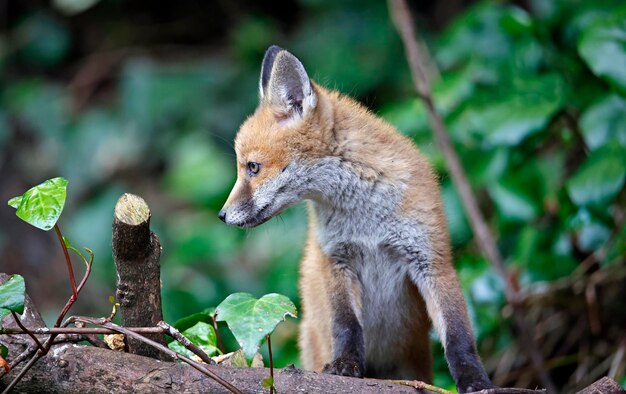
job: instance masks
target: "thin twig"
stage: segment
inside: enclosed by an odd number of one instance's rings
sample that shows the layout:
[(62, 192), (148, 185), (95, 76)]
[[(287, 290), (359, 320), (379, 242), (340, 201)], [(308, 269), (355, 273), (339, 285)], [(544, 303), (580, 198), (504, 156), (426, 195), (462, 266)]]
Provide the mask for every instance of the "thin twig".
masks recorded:
[(187, 349), (196, 355), (204, 362), (207, 364), (212, 365), (216, 364), (203, 350), (194, 344), (187, 338), (178, 330), (174, 327), (163, 321), (159, 321), (157, 324), (157, 327), (161, 328), (163, 331), (180, 343)]
[[(25, 360), (33, 356), (36, 351), (37, 353), (38, 349), (36, 346), (29, 346), (29, 347), (16, 357), (10, 362), (9, 366), (13, 369)], [(0, 374), (0, 377), (2, 377), (2, 374)]]
[[(53, 328), (41, 327), (39, 328), (26, 328), (26, 330), (15, 328), (0, 328), (0, 335), (8, 334), (9, 335), (22, 335), (29, 334), (25, 331), (27, 330), (36, 335), (57, 334), (78, 334), (82, 335), (97, 334), (115, 334), (117, 331), (110, 329), (98, 327), (55, 327)], [(134, 332), (142, 334), (158, 334), (167, 333), (161, 327), (124, 327), (127, 329)]]
[(485, 219), (480, 210), (476, 199), (472, 191), (466, 174), (450, 140), (443, 119), (437, 110), (433, 99), (430, 80), (424, 58), (419, 45), (410, 11), (405, 0), (388, 0), (389, 10), (394, 23), (402, 39), (416, 90), (424, 103), (434, 132), (435, 139), (444, 156), (453, 182), (460, 196), (474, 234), (481, 249), (503, 282), (507, 302), (514, 307), (515, 322), (525, 342), (524, 346), (543, 385), (551, 392), (556, 392), (555, 385), (546, 370), (542, 354), (532, 337), (532, 330), (519, 312), (519, 293), (516, 286), (511, 286), (506, 268), (494, 238), (490, 231)]
[(535, 390), (531, 389), (515, 388), (489, 388), (491, 389), (486, 389), (474, 392), (467, 394), (532, 394), (545, 393), (548, 392), (544, 389), (539, 389)]
[(397, 384), (412, 387), (418, 390), (425, 390), (441, 394), (453, 394), (453, 392), (439, 387), (428, 384), (422, 381), (412, 380), (414, 381), (404, 380), (390, 380), (388, 381)]
[(169, 355), (173, 358), (183, 361), (190, 365), (195, 369), (214, 380), (232, 392), (238, 394), (242, 394), (241, 391), (225, 380), (203, 365), (181, 354), (176, 352), (161, 344), (132, 331), (108, 321), (104, 318), (98, 319), (76, 316), (76, 321), (81, 321), (87, 324), (96, 325), (111, 329), (115, 331), (143, 342)]
[(70, 282), (74, 299), (74, 300), (78, 297), (78, 293), (77, 289), (71, 261), (68, 250), (62, 235), (62, 234), (59, 226), (57, 222), (54, 226), (55, 231), (64, 253), (65, 258), (69, 275)]
[(226, 353), (225, 352), (225, 348), (222, 341), (217, 322), (216, 318), (215, 313), (211, 315), (211, 317), (216, 335), (216, 337), (219, 349), (222, 354)]
[(23, 325), (19, 317), (16, 312), (12, 311), (11, 312), (12, 316), (14, 320), (19, 327), (21, 329), (28, 335), (32, 338), (39, 350), (44, 351), (42, 345), (36, 336), (30, 331), (25, 327)]

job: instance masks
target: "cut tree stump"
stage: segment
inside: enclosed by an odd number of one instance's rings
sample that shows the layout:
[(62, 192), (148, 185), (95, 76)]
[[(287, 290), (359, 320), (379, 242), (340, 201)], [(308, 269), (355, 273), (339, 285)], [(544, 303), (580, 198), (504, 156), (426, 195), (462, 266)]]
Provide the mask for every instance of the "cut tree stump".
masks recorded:
[[(117, 272), (117, 285), (116, 298), (120, 305), (123, 325), (127, 327), (143, 327), (154, 326), (163, 319), (162, 312), (160, 270), (160, 261), (161, 247), (158, 236), (150, 231), (149, 225), (151, 216), (149, 208), (146, 203), (141, 197), (130, 194), (124, 194), (119, 199), (115, 207), (112, 228), (112, 249)], [(126, 338), (129, 352), (135, 354), (165, 360), (172, 360), (169, 356), (146, 344), (131, 338)], [(145, 336), (167, 346), (164, 334), (152, 334)]]

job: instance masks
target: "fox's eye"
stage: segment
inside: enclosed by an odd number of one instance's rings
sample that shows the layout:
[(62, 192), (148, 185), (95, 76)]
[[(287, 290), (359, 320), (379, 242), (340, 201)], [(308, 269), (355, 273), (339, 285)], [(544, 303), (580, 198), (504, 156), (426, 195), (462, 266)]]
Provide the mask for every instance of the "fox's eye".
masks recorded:
[(253, 162), (248, 162), (247, 165), (248, 175), (251, 176), (252, 176), (256, 175), (259, 171), (261, 166), (259, 163)]

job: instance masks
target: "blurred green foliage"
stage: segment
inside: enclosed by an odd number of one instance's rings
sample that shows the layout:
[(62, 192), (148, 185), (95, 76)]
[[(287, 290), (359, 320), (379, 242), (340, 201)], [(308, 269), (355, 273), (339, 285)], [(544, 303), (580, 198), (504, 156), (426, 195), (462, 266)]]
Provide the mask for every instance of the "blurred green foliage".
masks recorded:
[[(307, 229), (302, 205), (257, 229), (245, 231), (224, 226), (216, 216), (235, 179), (235, 165), (231, 142), (239, 124), (255, 109), (261, 56), (269, 44), (278, 44), (298, 55), (317, 82), (356, 97), (416, 141), (441, 175), (443, 195), (455, 252), (455, 259), (466, 294), (482, 354), (488, 365), (516, 338), (503, 311), (503, 286), (476, 248), (458, 196), (446, 172), (443, 156), (434, 143), (424, 107), (414, 94), (402, 47), (387, 14), (385, 2), (305, 0), (284, 5), (294, 13), (245, 4), (216, 42), (193, 46), (144, 43), (136, 26), (106, 19), (122, 3), (58, 0), (51, 6), (25, 7), (0, 37), (0, 152), (11, 165), (9, 175), (28, 185), (58, 174), (70, 180), (67, 213), (62, 226), (75, 245), (88, 245), (96, 254), (91, 286), (96, 288), (92, 314), (106, 314), (106, 295), (113, 293), (115, 276), (110, 254), (112, 212), (116, 200), (124, 191), (142, 195), (152, 209), (153, 230), (160, 236), (162, 245), (163, 306), (166, 320), (174, 321), (220, 303), (228, 294), (243, 291), (259, 295), (276, 291), (297, 301), (298, 262)], [(526, 10), (506, 1), (480, 1), (464, 9), (440, 32), (421, 29), (436, 65), (433, 70), (435, 100), (503, 253), (523, 288), (570, 275), (584, 258), (605, 247), (601, 266), (624, 261), (626, 235), (623, 224), (626, 160), (626, 6), (623, 1), (531, 0)], [(276, 366), (297, 362), (295, 323), (286, 322), (272, 336)], [(452, 384), (440, 346), (436, 346), (436, 384), (451, 388)], [(99, 40), (78, 34), (80, 22), (111, 30)], [(0, 230), (0, 249), (10, 237), (3, 226)], [(155, 24), (151, 29), (175, 29), (177, 25)]]

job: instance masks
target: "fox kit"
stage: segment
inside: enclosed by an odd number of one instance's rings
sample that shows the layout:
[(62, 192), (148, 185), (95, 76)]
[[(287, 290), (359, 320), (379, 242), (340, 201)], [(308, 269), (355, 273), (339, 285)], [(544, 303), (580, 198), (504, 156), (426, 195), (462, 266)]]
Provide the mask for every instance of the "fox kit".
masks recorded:
[(493, 387), (478, 356), (464, 301), (451, 260), (450, 243), (437, 180), (432, 168), (410, 140), (350, 98), (327, 90), (311, 81), (299, 60), (290, 53), (272, 45), (264, 56), (260, 80), (260, 104), (254, 114), (243, 123), (235, 139), (238, 171), (237, 181), (218, 217), (228, 224), (248, 228), (261, 224), (302, 200), (308, 200), (309, 233), (301, 268), (300, 288), (303, 312), (299, 341), (302, 365), (307, 369), (348, 376), (431, 380), (430, 321), (434, 324), (443, 344), (449, 367), (460, 392), (468, 392)]

